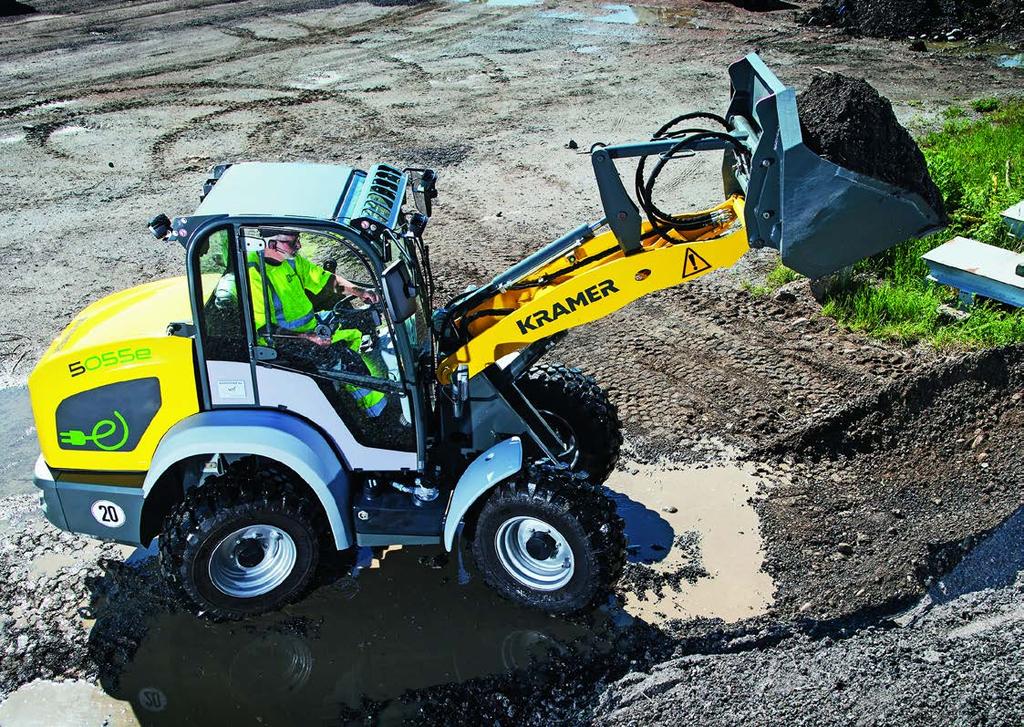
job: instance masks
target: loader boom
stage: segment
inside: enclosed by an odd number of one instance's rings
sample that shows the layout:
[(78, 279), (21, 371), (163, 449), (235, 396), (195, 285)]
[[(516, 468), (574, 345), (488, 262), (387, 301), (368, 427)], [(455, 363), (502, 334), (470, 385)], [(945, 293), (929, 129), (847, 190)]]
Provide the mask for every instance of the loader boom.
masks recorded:
[[(599, 319), (652, 292), (695, 280), (712, 271), (734, 265), (749, 249), (743, 222), (744, 202), (741, 196), (734, 196), (708, 212), (720, 221), (717, 225), (694, 231), (686, 235), (673, 233), (679, 240), (675, 245), (660, 237), (649, 237), (641, 242), (635, 254), (625, 254), (612, 229), (572, 244), (558, 256), (533, 271), (527, 278), (509, 285), (470, 309), (460, 321), (468, 337), (467, 343), (440, 362), (437, 379), (446, 384), (457, 367), (465, 364), (471, 378), (502, 357), (549, 336)], [(640, 233), (648, 233), (651, 225), (644, 223)]]
[[(651, 292), (692, 281), (712, 271), (735, 264), (752, 247), (772, 247), (779, 251), (783, 264), (811, 278), (826, 275), (905, 240), (939, 230), (941, 217), (916, 193), (851, 170), (824, 159), (804, 144), (794, 89), (785, 86), (755, 53), (730, 66), (731, 99), (725, 116), (702, 112), (685, 113), (662, 126), (649, 141), (610, 146), (594, 145), (590, 154), (605, 216), (600, 222), (580, 227), (553, 241), (482, 286), (457, 297), (435, 313), (435, 328), (440, 334), (438, 380), (446, 384), (461, 365), (470, 378), (505, 356), (556, 333), (596, 320)], [(724, 202), (709, 210), (669, 215), (658, 208), (651, 195), (658, 173), (673, 159), (709, 151), (723, 152)], [(614, 161), (637, 157), (635, 203), (627, 192)], [(721, 128), (699, 128), (709, 122)]]

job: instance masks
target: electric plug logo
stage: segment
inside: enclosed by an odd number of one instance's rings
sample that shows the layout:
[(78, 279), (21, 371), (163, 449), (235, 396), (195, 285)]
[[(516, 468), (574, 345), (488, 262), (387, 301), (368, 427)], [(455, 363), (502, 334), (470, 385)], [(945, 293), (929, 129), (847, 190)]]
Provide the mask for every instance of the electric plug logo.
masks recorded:
[[(121, 449), (127, 442), (129, 438), (129, 428), (125, 419), (118, 410), (113, 410), (113, 419), (101, 419), (94, 424), (89, 434), (77, 429), (73, 429), (59, 432), (60, 444), (72, 447), (80, 447), (90, 443), (97, 448), (104, 451), (115, 451)], [(121, 437), (113, 442), (110, 437), (116, 437), (120, 424)]]
[(131, 452), (136, 448), (161, 407), (160, 380), (154, 376), (105, 385), (77, 393), (61, 401), (56, 410), (56, 426), (53, 435), (61, 449), (79, 452)]

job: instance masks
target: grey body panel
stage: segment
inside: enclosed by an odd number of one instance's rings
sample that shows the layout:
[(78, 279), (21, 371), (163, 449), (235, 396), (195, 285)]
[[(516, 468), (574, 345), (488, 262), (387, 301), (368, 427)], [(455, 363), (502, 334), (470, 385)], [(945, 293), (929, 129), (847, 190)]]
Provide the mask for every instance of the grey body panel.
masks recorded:
[(486, 376), (479, 375), (471, 378), (469, 382), (469, 392), (468, 407), (472, 430), (472, 448), (478, 452), (486, 452), (497, 443), (511, 436), (526, 437), (530, 436), (528, 427), (519, 414), (513, 410)]
[(143, 485), (143, 494), (148, 494), (158, 479), (169, 467), (187, 457), (206, 454), (231, 454), (258, 455), (278, 462), (295, 472), (316, 494), (328, 519), (337, 550), (346, 549), (354, 544), (350, 510), (350, 496), (348, 475), (337, 455), (319, 431), (298, 417), (283, 411), (247, 408), (243, 409), (220, 409), (196, 414), (181, 421), (169, 430), (158, 446)]
[(360, 534), (357, 534), (357, 545), (374, 547), (375, 546), (408, 545), (425, 545), (436, 544), (440, 542), (440, 538), (436, 536), (410, 535), (378, 534)]
[(459, 525), (466, 513), (475, 502), (496, 485), (520, 471), (523, 463), (522, 442), (517, 436), (496, 444), (478, 456), (469, 466), (460, 478), (453, 492), (445, 520), (443, 538), (445, 548), (450, 551)]
[[(75, 483), (74, 481), (56, 480), (40, 456), (35, 467), (34, 483), (41, 491), (43, 513), (47, 520), (60, 529), (135, 546), (145, 545), (140, 540), (140, 518), (144, 500), (142, 489), (137, 487), (113, 486)], [(125, 516), (116, 527), (109, 527), (100, 523), (93, 515), (92, 508), (96, 502), (107, 502), (115, 504), (123, 510)]]

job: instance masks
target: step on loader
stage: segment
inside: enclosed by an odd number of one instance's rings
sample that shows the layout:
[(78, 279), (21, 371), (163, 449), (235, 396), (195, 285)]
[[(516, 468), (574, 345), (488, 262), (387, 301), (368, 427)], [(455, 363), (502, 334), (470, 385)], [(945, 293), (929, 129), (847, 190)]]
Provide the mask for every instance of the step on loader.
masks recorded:
[[(787, 265), (809, 276), (822, 275), (936, 227), (939, 218), (919, 196), (826, 162), (802, 143), (794, 91), (784, 86), (755, 54), (731, 66), (732, 98), (726, 114), (688, 113), (663, 126), (648, 142), (593, 147), (590, 153), (604, 215), (565, 234), (479, 286), (438, 305), (424, 233), (436, 193), (436, 173), (378, 164), (364, 171), (336, 165), (293, 163), (237, 163), (214, 168), (194, 214), (151, 221), (153, 235), (185, 247), (185, 276), (150, 283), (103, 298), (79, 313), (51, 345), (29, 378), (29, 389), (42, 450), (34, 473), (46, 517), (59, 528), (139, 546), (158, 540), (161, 568), (189, 608), (216, 618), (241, 618), (281, 607), (309, 590), (322, 557), (355, 547), (431, 544), (471, 550), (478, 574), (507, 598), (554, 613), (574, 612), (596, 603), (620, 576), (627, 550), (623, 524), (601, 487), (616, 465), (622, 438), (615, 405), (592, 377), (571, 366), (539, 362), (567, 330), (594, 321), (655, 290), (686, 283), (737, 262), (751, 246), (773, 246)], [(664, 212), (655, 203), (655, 183), (663, 167), (682, 156), (710, 152), (723, 154), (724, 201), (710, 209), (681, 215)], [(615, 163), (638, 158), (632, 200)]]

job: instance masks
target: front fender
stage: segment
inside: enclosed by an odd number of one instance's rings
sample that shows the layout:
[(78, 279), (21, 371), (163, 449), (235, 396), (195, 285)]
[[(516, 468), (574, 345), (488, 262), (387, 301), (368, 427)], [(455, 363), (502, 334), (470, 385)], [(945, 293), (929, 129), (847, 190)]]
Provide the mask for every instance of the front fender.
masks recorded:
[(275, 410), (246, 408), (242, 409), (218, 409), (193, 415), (173, 426), (160, 441), (143, 484), (143, 493), (146, 497), (160, 477), (168, 468), (187, 457), (210, 454), (258, 455), (277, 462), (289, 468), (308, 485), (318, 498), (329, 523), (337, 549), (342, 550), (354, 544), (348, 477), (345, 468), (322, 434), (303, 420), (289, 413)]
[(478, 456), (469, 466), (461, 476), (454, 490), (444, 524), (444, 543), (446, 550), (451, 551), (457, 529), (466, 513), (477, 500), (496, 485), (520, 471), (523, 463), (522, 444), (519, 437), (513, 437), (494, 445)]

